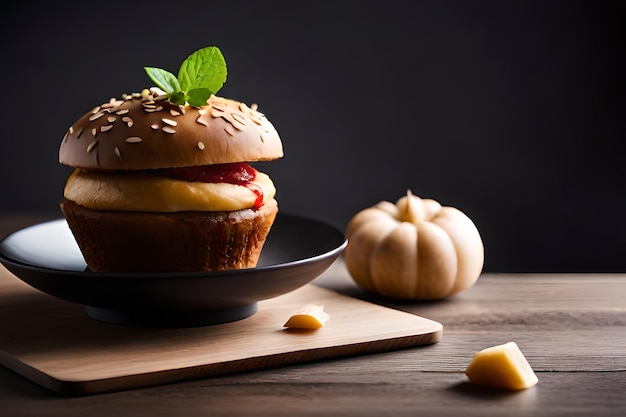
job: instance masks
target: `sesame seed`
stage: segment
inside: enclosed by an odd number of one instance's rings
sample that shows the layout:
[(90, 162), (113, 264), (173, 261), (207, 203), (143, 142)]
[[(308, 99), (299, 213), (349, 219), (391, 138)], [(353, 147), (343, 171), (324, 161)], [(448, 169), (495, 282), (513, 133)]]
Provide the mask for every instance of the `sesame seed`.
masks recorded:
[(234, 136), (235, 134), (236, 133), (231, 124), (226, 124), (225, 126), (224, 124), (224, 129), (229, 135)]
[(93, 121), (103, 116), (104, 114), (104, 112), (100, 112), (93, 114), (89, 117), (89, 121)]
[(115, 155), (119, 158), (122, 159), (121, 153), (118, 147), (115, 147), (114, 150)]
[(109, 116), (107, 119), (109, 123), (114, 123), (116, 119), (114, 116)]
[(168, 126), (164, 126), (162, 129), (163, 132), (170, 134), (174, 134), (176, 132), (173, 128)]
[(132, 118), (126, 116), (122, 118), (122, 121), (126, 123), (129, 128), (132, 127), (133, 123), (133, 122)]
[(68, 130), (70, 134), (73, 134), (74, 130), (73, 126), (70, 126)]
[(98, 131), (97, 128), (92, 128), (91, 130), (92, 136), (96, 137), (94, 136), (96, 136)]
[[(236, 128), (236, 129), (241, 131), (245, 129), (245, 126), (242, 124), (238, 122), (233, 118), (232, 120), (228, 120), (232, 125), (232, 126)], [(231, 115), (232, 117), (232, 114)]]
[(113, 125), (103, 125), (100, 127), (100, 131), (102, 132), (105, 132), (113, 128)]
[(140, 137), (136, 137), (136, 136), (134, 137), (129, 137), (124, 140), (128, 143), (138, 143), (142, 142), (142, 139)]
[(200, 150), (204, 150), (205, 148), (205, 146), (203, 142), (198, 142), (197, 145)]
[(98, 142), (98, 140), (95, 140), (89, 144), (87, 148), (87, 153), (89, 153), (97, 146)]
[(154, 130), (158, 130), (159, 128), (160, 127), (156, 124), (152, 124), (150, 127)]
[(165, 118), (161, 118), (162, 122), (170, 126), (177, 126), (177, 122), (173, 120)]
[(181, 113), (178, 111), (174, 109), (170, 109), (170, 114), (174, 117), (179, 116)]
[(99, 112), (100, 110), (100, 106), (96, 106), (93, 110), (92, 108), (92, 114), (95, 114)]
[(117, 115), (123, 115), (129, 113), (129, 110), (127, 109), (121, 109), (116, 112)]
[(118, 100), (115, 98), (111, 98), (109, 102), (102, 105), (101, 108), (104, 109), (109, 109), (117, 107), (119, 107), (123, 102), (122, 100)]
[(234, 120), (243, 125), (247, 124), (246, 123), (246, 121), (243, 115), (236, 113), (232, 113), (231, 116), (232, 116)]

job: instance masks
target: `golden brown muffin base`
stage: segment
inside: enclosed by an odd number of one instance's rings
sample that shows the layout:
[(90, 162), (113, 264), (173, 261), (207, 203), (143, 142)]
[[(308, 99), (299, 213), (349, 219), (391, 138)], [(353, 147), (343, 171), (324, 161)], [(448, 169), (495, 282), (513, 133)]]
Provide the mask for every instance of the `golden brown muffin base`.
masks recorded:
[(265, 204), (258, 210), (247, 209), (231, 212), (184, 212), (170, 213), (103, 211), (88, 209), (66, 199), (61, 204), (62, 211), (90, 270), (97, 272), (180, 272), (225, 270), (255, 267), (278, 210), (275, 199)]

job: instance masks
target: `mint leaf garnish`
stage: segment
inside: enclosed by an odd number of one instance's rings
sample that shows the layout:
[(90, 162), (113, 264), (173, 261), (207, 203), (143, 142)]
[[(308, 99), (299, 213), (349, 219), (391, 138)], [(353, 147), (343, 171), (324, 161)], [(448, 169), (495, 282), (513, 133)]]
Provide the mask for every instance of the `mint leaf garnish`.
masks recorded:
[(190, 55), (181, 65), (178, 76), (178, 81), (184, 91), (201, 88), (205, 88), (209, 90), (213, 93), (217, 92), (223, 85), (226, 80), (226, 63), (224, 58), (220, 51), (217, 47), (208, 47), (199, 50)]
[(201, 106), (206, 104), (208, 99), (212, 93), (210, 89), (206, 88), (195, 88), (187, 91), (186, 99), (189, 104), (193, 106)]
[(177, 76), (163, 69), (152, 67), (144, 67), (147, 74), (152, 81), (168, 95), (168, 100), (173, 103), (178, 104), (188, 103), (193, 106), (200, 106), (205, 105), (211, 94), (216, 94), (226, 81), (227, 73), (226, 62), (219, 48), (211, 46), (199, 50), (188, 56), (182, 63)]
[(173, 74), (165, 70), (159, 68), (151, 67), (144, 67), (145, 71), (155, 84), (164, 91), (169, 94), (173, 94), (174, 93), (181, 90), (178, 80)]
[(174, 104), (181, 105), (185, 105), (186, 100), (185, 98), (185, 94), (181, 91), (177, 91), (179, 92), (175, 92), (168, 95), (168, 101), (169, 101)]

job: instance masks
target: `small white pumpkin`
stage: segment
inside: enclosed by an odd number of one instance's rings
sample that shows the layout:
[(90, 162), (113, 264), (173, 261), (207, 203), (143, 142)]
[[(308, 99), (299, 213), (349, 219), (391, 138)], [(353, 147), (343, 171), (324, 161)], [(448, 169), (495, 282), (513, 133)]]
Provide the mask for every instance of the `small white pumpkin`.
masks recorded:
[(443, 206), (435, 200), (419, 198), (408, 191), (406, 196), (399, 199), (396, 204), (385, 201), (359, 212), (349, 223), (346, 230), (348, 242), (344, 255), (346, 266), (354, 281), (364, 290), (393, 298), (413, 300), (431, 300), (442, 299), (472, 286), (480, 276), (484, 262), (484, 249), (481, 237), (475, 225), (470, 218), (456, 208)]

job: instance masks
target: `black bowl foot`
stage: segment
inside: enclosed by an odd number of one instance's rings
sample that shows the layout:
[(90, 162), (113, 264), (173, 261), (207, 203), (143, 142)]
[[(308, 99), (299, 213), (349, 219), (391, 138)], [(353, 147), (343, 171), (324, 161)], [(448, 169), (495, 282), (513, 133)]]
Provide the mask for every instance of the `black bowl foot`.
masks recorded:
[(88, 316), (96, 320), (103, 322), (120, 325), (144, 327), (178, 328), (187, 327), (196, 327), (220, 324), (231, 322), (243, 319), (255, 314), (258, 310), (258, 302), (245, 306), (231, 307), (190, 312), (145, 311), (132, 311), (128, 312), (87, 306), (86, 308)]

